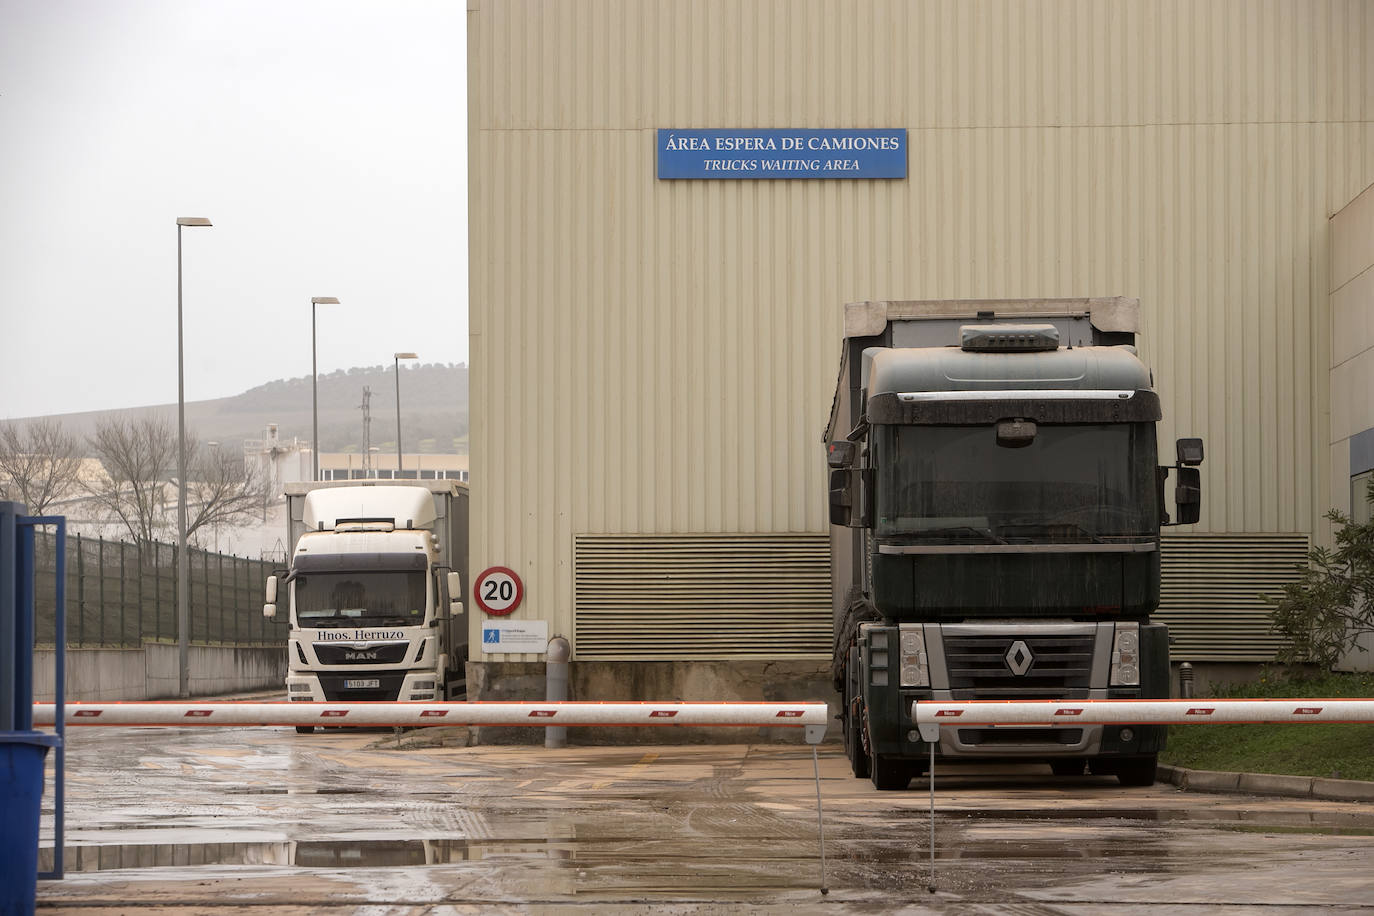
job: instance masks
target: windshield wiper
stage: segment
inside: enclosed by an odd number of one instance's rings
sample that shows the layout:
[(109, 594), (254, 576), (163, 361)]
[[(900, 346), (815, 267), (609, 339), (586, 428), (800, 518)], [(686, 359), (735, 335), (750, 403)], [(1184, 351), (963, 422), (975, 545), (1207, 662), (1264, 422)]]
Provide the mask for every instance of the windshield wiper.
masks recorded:
[(924, 529), (917, 531), (905, 532), (905, 536), (920, 538), (929, 536), (942, 537), (952, 537), (970, 533), (978, 536), (992, 543), (1003, 544), (1009, 543), (987, 528), (982, 528), (971, 526), (948, 526), (936, 528)]
[(1052, 537), (1056, 529), (1061, 529), (1089, 539), (1094, 543), (1105, 543), (1104, 539), (1095, 532), (1085, 528), (1077, 523), (1064, 521), (1055, 522), (1032, 522), (1010, 523), (998, 526), (1001, 530), (1016, 529), (1039, 529)]
[(304, 627), (327, 628), (335, 628), (354, 627), (358, 628), (392, 626), (419, 626), (422, 618), (411, 619), (398, 615), (371, 615), (373, 616), (347, 617), (300, 618), (300, 625)]

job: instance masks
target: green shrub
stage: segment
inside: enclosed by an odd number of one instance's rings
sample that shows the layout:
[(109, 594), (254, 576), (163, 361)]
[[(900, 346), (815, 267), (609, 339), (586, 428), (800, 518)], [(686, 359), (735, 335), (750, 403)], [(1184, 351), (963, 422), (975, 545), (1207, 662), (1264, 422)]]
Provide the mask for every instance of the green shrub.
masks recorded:
[[(1285, 638), (1285, 648), (1278, 653), (1277, 661), (1289, 663), (1311, 661), (1328, 669), (1353, 647), (1360, 636), (1374, 631), (1374, 519), (1359, 524), (1345, 514), (1333, 509), (1325, 516), (1336, 525), (1335, 548), (1315, 547), (1309, 552), (1309, 565), (1302, 569), (1299, 579), (1283, 586), (1281, 597), (1262, 596), (1271, 606), (1271, 630)], [(1374, 507), (1374, 480), (1370, 481), (1365, 499)]]

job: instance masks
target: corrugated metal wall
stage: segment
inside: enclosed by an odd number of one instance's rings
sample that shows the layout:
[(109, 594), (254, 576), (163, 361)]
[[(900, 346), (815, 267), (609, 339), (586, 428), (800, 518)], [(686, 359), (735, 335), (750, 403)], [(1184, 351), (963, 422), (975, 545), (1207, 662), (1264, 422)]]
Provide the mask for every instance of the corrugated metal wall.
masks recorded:
[[(1153, 365), (1167, 416), (1161, 436), (1205, 436), (1203, 532), (1312, 532), (1329, 502), (1327, 217), (1374, 179), (1374, 7), (1360, 0), (861, 2), (824, 0), (523, 2), (469, 1), (469, 40), (474, 568), (509, 564), (527, 579), (526, 616), (550, 619), (552, 632), (573, 632), (573, 538), (585, 534), (819, 533), (824, 529), (821, 437), (835, 377), (842, 302), (866, 299), (1125, 295), (1142, 299), (1145, 358)], [(901, 181), (660, 182), (655, 176), (656, 127), (903, 127), (909, 129), (910, 177)]]
[(1310, 543), (1307, 535), (1263, 534), (1218, 535), (1186, 534), (1164, 536), (1161, 546), (1162, 583), (1160, 609), (1155, 619), (1167, 625), (1172, 642), (1169, 656), (1175, 661), (1219, 660), (1245, 662), (1271, 661), (1284, 641), (1270, 630), (1269, 605), (1264, 599), (1281, 597), (1283, 586), (1299, 577), (1299, 568), (1305, 564)]
[(1365, 493), (1358, 485), (1352, 494), (1349, 478), (1370, 468), (1359, 444), (1374, 428), (1374, 185), (1370, 186), (1330, 220), (1332, 248), (1330, 286), (1332, 320), (1331, 411), (1331, 460), (1334, 506), (1348, 513), (1359, 507)]
[(576, 621), (573, 640), (582, 659), (613, 660), (665, 660), (737, 658), (830, 658), (833, 643), (828, 539), (825, 535), (629, 536), (582, 535), (575, 540)]

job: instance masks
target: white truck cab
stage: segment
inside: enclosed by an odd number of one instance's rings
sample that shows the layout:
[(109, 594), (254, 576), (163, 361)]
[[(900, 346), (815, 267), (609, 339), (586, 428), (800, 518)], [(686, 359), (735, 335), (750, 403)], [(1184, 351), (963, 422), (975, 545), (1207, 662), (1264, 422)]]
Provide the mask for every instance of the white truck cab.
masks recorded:
[[(300, 519), (304, 529), (295, 544), (287, 576), (268, 578), (264, 615), (275, 617), (278, 599), (286, 601), (290, 618), (287, 688), (290, 701), (443, 700), (464, 682), (462, 669), (466, 659), (466, 626), (460, 573), (453, 570), (449, 558), (465, 544), (442, 543), (436, 529), (436, 502), (447, 502), (426, 486), (358, 486), (312, 488), (305, 494)], [(456, 520), (444, 534), (445, 541), (458, 540)], [(460, 514), (465, 529), (466, 513), (445, 512), (452, 518)]]

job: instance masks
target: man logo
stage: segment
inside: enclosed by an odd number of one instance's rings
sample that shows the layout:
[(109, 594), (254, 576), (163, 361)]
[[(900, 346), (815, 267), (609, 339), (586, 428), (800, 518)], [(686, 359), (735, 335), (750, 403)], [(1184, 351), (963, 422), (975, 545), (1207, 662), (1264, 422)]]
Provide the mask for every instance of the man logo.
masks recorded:
[(1004, 658), (1007, 667), (1013, 675), (1020, 677), (1025, 675), (1031, 667), (1034, 661), (1034, 655), (1024, 641), (1016, 640), (1009, 649)]
[(379, 660), (379, 654), (377, 650), (371, 650), (369, 651), (346, 651), (344, 655), (346, 661)]

